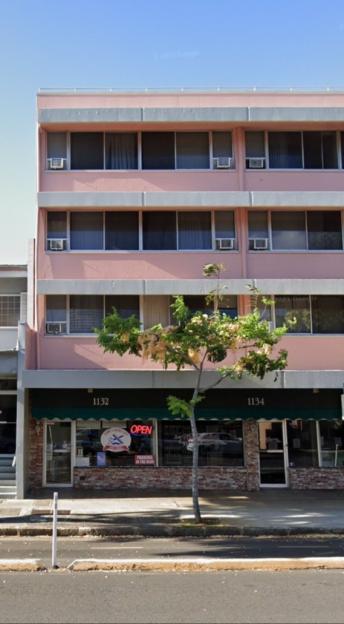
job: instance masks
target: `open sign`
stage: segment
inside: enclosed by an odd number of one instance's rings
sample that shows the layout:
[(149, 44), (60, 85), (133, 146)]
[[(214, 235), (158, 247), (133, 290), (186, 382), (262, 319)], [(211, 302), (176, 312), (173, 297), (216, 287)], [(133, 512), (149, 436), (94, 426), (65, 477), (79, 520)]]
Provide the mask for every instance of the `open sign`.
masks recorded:
[(134, 435), (151, 435), (153, 430), (153, 426), (152, 425), (134, 424), (130, 427), (130, 433)]

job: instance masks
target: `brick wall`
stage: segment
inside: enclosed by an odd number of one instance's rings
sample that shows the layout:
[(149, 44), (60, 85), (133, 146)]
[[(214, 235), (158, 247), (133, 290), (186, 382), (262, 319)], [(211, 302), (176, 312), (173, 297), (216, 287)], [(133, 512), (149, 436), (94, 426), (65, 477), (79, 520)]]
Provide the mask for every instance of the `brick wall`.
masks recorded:
[(29, 455), (28, 468), (29, 472), (28, 479), (28, 486), (31, 488), (38, 488), (42, 487), (43, 467), (43, 433), (44, 431), (43, 422), (37, 421), (30, 417), (29, 428)]
[(291, 468), (289, 471), (289, 487), (292, 489), (344, 489), (344, 469), (332, 468), (310, 468), (304, 469)]

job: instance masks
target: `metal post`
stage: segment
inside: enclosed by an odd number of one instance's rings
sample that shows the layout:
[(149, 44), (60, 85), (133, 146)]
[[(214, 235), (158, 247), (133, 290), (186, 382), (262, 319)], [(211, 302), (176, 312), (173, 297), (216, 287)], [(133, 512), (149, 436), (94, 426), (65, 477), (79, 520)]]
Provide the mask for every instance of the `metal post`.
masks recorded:
[(58, 568), (57, 561), (57, 527), (58, 505), (58, 493), (54, 491), (53, 500), (53, 516), (52, 539), (52, 568)]

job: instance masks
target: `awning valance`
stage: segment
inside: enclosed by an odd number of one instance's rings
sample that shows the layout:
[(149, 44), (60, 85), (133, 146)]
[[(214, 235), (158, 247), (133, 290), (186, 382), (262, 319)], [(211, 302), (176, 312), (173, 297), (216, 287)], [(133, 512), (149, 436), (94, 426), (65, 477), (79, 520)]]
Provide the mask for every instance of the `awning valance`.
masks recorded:
[[(262, 420), (284, 419), (295, 420), (341, 420), (341, 407), (313, 408), (282, 407), (276, 408), (261, 406), (253, 407), (228, 407), (198, 408), (196, 414), (197, 420)], [(154, 419), (160, 420), (175, 420), (179, 418), (173, 416), (166, 407), (148, 408), (126, 408), (96, 407), (52, 407), (33, 407), (32, 414), (36, 420), (112, 420), (139, 420), (146, 421)]]

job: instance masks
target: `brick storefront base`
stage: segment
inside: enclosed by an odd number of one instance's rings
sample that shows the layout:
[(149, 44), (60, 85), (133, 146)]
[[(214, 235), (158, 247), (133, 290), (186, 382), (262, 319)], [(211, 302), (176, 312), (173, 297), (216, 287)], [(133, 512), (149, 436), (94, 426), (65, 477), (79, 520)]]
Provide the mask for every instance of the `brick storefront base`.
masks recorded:
[(332, 468), (293, 468), (289, 470), (289, 487), (292, 489), (304, 490), (319, 489), (344, 489), (344, 469)]
[[(74, 486), (79, 488), (98, 489), (128, 489), (132, 488), (191, 489), (191, 468), (185, 467), (175, 468), (157, 467), (117, 468), (74, 468)], [(199, 469), (199, 485), (202, 490), (223, 489), (230, 490), (247, 489), (247, 470), (243, 468), (208, 467)]]

